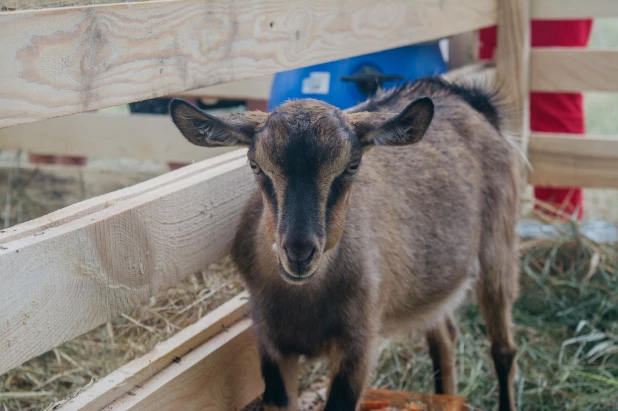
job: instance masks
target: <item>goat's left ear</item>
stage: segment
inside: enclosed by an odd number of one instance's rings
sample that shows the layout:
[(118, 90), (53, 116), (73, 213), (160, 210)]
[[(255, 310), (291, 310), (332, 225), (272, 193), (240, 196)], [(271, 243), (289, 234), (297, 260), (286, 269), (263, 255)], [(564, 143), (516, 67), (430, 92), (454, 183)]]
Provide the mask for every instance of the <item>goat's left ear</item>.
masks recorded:
[(266, 122), (268, 115), (262, 112), (245, 112), (224, 114), (215, 116), (208, 114), (184, 100), (178, 99), (173, 99), (170, 104), (170, 112), (173, 122), (185, 137), (192, 143), (199, 146), (211, 147), (224, 146), (249, 146), (256, 133)]
[(434, 105), (432, 100), (427, 97), (422, 97), (415, 100), (411, 103), (397, 115), (393, 117), (392, 114), (366, 112), (360, 113), (349, 114), (348, 118), (358, 138), (363, 146), (381, 145), (406, 145), (413, 144), (421, 140), (432, 120), (434, 112)]

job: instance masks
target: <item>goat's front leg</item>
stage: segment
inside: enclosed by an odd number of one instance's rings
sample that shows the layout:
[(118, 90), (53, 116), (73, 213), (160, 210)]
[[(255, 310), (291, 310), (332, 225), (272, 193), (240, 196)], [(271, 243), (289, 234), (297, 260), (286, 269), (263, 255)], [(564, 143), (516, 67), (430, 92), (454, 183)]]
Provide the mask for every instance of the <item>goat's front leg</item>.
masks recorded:
[(343, 345), (336, 349), (331, 357), (331, 370), (330, 374), (331, 380), (327, 402), (324, 411), (355, 411), (359, 404), (364, 388), (368, 383), (373, 365), (375, 353), (374, 352), (376, 337), (372, 337), (364, 342), (360, 342), (356, 341), (348, 345)]
[(261, 357), (261, 371), (265, 386), (265, 390), (263, 396), (264, 411), (298, 411), (298, 356), (293, 356), (285, 357), (278, 361), (273, 360), (267, 355), (263, 354)]

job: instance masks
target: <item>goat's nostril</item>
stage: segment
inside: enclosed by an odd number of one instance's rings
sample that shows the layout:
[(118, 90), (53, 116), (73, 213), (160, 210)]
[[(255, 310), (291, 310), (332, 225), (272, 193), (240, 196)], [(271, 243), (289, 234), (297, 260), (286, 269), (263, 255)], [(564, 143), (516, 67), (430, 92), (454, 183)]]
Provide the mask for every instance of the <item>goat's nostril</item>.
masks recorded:
[(306, 262), (312, 258), (315, 255), (316, 249), (312, 244), (292, 244), (284, 248), (287, 256), (290, 261), (297, 263), (301, 263)]

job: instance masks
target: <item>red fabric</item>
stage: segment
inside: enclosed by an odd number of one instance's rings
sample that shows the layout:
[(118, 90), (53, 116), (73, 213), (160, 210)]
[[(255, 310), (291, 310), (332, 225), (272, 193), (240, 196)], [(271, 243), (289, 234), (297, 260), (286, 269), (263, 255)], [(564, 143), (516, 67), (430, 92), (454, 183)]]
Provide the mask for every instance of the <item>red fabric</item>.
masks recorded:
[[(581, 93), (552, 93), (530, 92), (530, 127), (532, 131), (583, 134), (585, 130), (585, 122), (583, 104), (583, 97)], [(531, 47), (583, 47), (587, 46), (592, 24), (591, 18), (584, 20), (569, 20), (563, 21), (551, 20), (531, 21)], [(551, 203), (569, 215), (576, 213), (579, 219), (583, 218), (583, 198), (581, 188), (535, 187), (535, 197), (543, 202)], [(495, 26), (479, 30), (480, 46), (479, 55), (480, 59), (492, 59), (497, 42), (497, 30)]]

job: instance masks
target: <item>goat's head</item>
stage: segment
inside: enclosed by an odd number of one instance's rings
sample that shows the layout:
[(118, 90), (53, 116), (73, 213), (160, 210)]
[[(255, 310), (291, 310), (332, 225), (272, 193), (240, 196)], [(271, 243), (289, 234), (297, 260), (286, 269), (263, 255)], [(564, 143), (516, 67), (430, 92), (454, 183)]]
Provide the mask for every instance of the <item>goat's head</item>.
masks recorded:
[(358, 113), (348, 114), (328, 104), (314, 100), (298, 100), (285, 103), (269, 114), (258, 112), (233, 113), (214, 117), (180, 99), (173, 100), (170, 107), (172, 119), (184, 136), (194, 144), (208, 147), (234, 145), (247, 146), (250, 166), (261, 189), (265, 208), (265, 226), (279, 260), (282, 276), (289, 282), (302, 283), (314, 275), (324, 253), (338, 244), (343, 233), (354, 177), (360, 169), (362, 152), (375, 145), (407, 145), (420, 141), (433, 118), (433, 102), (428, 98), (418, 98), (397, 115), (381, 113)]

